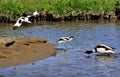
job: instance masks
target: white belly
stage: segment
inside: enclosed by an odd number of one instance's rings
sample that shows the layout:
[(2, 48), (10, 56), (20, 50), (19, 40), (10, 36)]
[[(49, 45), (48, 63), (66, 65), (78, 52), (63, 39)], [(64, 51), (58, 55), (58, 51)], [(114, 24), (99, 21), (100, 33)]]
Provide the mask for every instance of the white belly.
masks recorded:
[(114, 51), (110, 50), (106, 50), (103, 48), (98, 48), (97, 51), (98, 53), (102, 54), (106, 53), (109, 54), (116, 53)]

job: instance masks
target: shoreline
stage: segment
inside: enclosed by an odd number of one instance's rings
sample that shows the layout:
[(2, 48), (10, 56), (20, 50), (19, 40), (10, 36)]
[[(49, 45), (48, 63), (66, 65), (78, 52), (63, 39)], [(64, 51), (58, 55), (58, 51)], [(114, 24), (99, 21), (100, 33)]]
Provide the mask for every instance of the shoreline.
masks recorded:
[(4, 43), (0, 43), (0, 68), (4, 68), (6, 67), (18, 65), (30, 63), (46, 58), (50, 56), (55, 56), (59, 51), (60, 53), (60, 50), (56, 50), (55, 48), (55, 44), (47, 43), (47, 40), (42, 38), (17, 38), (16, 40), (15, 38), (15, 43), (13, 45), (7, 46), (9, 47), (4, 46)]
[[(30, 20), (32, 22), (36, 22), (40, 21), (43, 22), (41, 21), (52, 22), (66, 22), (67, 20), (67, 22), (82, 21), (87, 21), (98, 20), (105, 21), (106, 20), (111, 21), (120, 20), (120, 9), (118, 9), (116, 8), (115, 10), (108, 13), (105, 13), (105, 12), (101, 14), (100, 14), (89, 12), (83, 13), (85, 12), (81, 13), (75, 14), (71, 12), (69, 14), (63, 15), (56, 15), (52, 13), (47, 12), (45, 13), (41, 13), (40, 11), (39, 15), (31, 17)], [(18, 18), (11, 18), (13, 17), (10, 18), (9, 16), (5, 15), (1, 15), (0, 18), (0, 23), (15, 23), (20, 16), (16, 17)], [(24, 16), (24, 14), (27, 15), (32, 15), (29, 13), (30, 14), (27, 13), (23, 13), (21, 16)]]

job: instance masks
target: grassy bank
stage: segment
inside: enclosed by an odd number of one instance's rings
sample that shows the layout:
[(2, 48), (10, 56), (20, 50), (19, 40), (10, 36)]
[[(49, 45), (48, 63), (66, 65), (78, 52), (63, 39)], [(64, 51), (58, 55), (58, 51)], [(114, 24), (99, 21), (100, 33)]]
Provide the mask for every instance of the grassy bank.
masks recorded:
[(100, 14), (105, 12), (108, 13), (114, 10), (115, 10), (116, 6), (118, 8), (120, 8), (120, 1), (118, 0), (0, 0), (0, 15), (6, 15), (12, 18), (15, 18), (19, 16), (24, 12), (31, 13), (38, 9), (43, 8), (44, 8), (43, 14), (44, 12), (48, 12), (56, 15), (60, 15), (62, 16), (70, 13), (77, 14), (91, 12), (91, 13)]

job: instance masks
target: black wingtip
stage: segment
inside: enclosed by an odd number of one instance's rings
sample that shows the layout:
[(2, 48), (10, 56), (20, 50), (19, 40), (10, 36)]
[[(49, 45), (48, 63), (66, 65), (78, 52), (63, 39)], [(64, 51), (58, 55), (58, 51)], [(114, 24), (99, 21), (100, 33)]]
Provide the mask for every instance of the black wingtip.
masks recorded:
[(12, 29), (15, 30), (18, 28), (17, 26), (13, 26)]
[(5, 47), (8, 47), (14, 44), (15, 42), (16, 41), (11, 41), (7, 43), (6, 42)]

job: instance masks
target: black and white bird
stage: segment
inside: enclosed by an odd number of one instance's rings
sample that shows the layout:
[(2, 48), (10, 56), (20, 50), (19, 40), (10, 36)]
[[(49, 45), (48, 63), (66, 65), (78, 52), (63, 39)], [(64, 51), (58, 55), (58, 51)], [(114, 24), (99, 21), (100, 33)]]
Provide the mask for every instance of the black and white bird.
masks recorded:
[(30, 21), (30, 18), (39, 14), (38, 11), (35, 11), (35, 13), (34, 11), (32, 15), (28, 15), (19, 17), (15, 24), (13, 25), (12, 29), (15, 30), (22, 25), (23, 22), (29, 23), (33, 23)]
[(115, 53), (114, 48), (108, 46), (103, 44), (100, 44), (96, 46), (95, 47), (93, 50), (90, 50), (84, 51), (85, 54), (98, 53), (102, 55), (103, 54), (114, 54)]
[(60, 47), (60, 43), (62, 45), (63, 44), (65, 48), (61, 48), (65, 51), (68, 49), (66, 45), (64, 44), (71, 41), (75, 38), (72, 36), (69, 37), (60, 37), (57, 41), (57, 42), (59, 45)]
[(12, 29), (15, 30), (22, 25), (23, 22), (29, 23), (33, 23), (30, 21), (29, 22), (29, 17), (19, 17), (19, 18), (13, 26)]
[(63, 43), (68, 42), (73, 40), (75, 38), (72, 36), (68, 37), (60, 37), (58, 40), (59, 45), (61, 43)]

